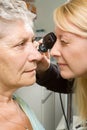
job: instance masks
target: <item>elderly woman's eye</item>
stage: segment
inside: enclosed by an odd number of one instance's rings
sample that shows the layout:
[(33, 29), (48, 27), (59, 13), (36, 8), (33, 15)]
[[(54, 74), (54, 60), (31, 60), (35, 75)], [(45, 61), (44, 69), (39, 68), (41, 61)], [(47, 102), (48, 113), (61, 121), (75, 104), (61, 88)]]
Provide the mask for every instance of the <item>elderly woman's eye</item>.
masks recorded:
[(34, 36), (32, 39), (32, 44), (36, 39)]
[(20, 48), (18, 47), (24, 47), (26, 44), (26, 42), (24, 41), (20, 42), (14, 46), (16, 47)]
[(22, 42), (18, 45), (20, 46), (24, 46), (25, 44), (25, 42)]
[(18, 45), (19, 46), (24, 46), (26, 43), (26, 41), (25, 40), (21, 41)]

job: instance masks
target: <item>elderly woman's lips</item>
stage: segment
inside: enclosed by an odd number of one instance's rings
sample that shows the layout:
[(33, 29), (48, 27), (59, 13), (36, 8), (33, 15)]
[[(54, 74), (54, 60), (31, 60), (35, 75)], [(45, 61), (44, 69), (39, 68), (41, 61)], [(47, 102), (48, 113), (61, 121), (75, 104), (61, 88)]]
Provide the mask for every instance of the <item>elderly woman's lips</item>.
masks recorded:
[(33, 70), (25, 71), (25, 73), (27, 73), (31, 72), (36, 71), (35, 69)]
[(36, 68), (32, 68), (34, 69), (23, 71), (26, 73), (36, 71)]

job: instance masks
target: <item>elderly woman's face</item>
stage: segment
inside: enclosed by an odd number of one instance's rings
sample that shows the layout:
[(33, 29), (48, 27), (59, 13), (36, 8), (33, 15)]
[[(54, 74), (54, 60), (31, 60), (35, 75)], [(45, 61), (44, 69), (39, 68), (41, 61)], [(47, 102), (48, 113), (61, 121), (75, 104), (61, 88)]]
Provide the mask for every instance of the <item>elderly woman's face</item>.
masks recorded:
[(82, 76), (86, 76), (87, 78), (87, 38), (84, 38), (74, 34), (67, 32), (62, 31), (62, 30), (57, 27), (56, 30), (57, 40), (53, 47), (51, 51), (51, 55), (55, 57), (57, 61), (60, 71), (61, 76), (64, 78), (72, 78)]
[(36, 69), (37, 65), (36, 63), (41, 57), (40, 53), (37, 51), (32, 42), (34, 35), (32, 30), (30, 26), (26, 26), (22, 21), (18, 21), (16, 22), (5, 24), (2, 27), (1, 25), (3, 24), (0, 24), (1, 27), (0, 32), (3, 35), (0, 35), (0, 85), (4, 86), (15, 87), (19, 87), (28, 85), (32, 85), (36, 80)]

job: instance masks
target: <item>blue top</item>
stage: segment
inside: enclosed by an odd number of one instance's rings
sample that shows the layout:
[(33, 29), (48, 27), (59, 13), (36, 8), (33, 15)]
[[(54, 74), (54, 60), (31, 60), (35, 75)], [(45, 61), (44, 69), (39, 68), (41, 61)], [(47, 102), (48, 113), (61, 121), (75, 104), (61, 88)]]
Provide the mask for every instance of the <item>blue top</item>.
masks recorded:
[(45, 130), (45, 129), (37, 119), (35, 115), (31, 109), (30, 108), (28, 104), (26, 104), (24, 100), (19, 97), (15, 95), (14, 97), (13, 95), (13, 99), (17, 101), (20, 106), (25, 113), (29, 119), (33, 128), (33, 130)]

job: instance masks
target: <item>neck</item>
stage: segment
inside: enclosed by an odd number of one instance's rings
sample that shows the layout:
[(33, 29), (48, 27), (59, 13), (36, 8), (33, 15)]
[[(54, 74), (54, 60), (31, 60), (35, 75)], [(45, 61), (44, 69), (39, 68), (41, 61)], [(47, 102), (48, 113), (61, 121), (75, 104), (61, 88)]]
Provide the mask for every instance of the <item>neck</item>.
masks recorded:
[(3, 93), (4, 94), (0, 94), (0, 103), (7, 103), (12, 100), (12, 96), (10, 96), (12, 95), (8, 96)]
[(0, 87), (0, 104), (2, 101), (2, 103), (11, 101), (12, 100), (12, 96), (14, 91), (9, 89), (8, 90), (4, 89), (1, 89)]

